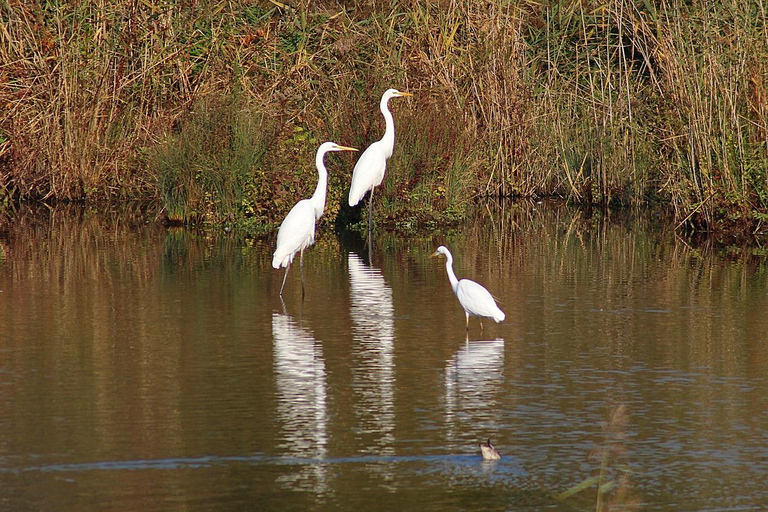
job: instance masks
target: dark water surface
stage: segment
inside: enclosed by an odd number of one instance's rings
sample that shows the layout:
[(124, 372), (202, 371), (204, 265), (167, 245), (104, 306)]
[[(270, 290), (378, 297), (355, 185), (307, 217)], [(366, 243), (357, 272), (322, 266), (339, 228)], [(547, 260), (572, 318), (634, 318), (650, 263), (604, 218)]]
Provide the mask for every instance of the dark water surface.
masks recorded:
[[(42, 216), (19, 215), (0, 236), (0, 511), (339, 510), (596, 510), (595, 485), (568, 497), (557, 495), (602, 474), (603, 504), (655, 511), (767, 510), (768, 502), (768, 267), (761, 257), (738, 257), (692, 246), (644, 217), (591, 217), (553, 205), (515, 205), (502, 210), (480, 212), (474, 221), (452, 233), (431, 237), (377, 235), (371, 250), (358, 238), (325, 231), (306, 255), (306, 298), (302, 305), (298, 265), (289, 276), (283, 304), (278, 296), (283, 273), (270, 267), (273, 240), (244, 241), (232, 234), (203, 234), (163, 228), (125, 215), (54, 211)], [(457, 275), (482, 282), (497, 296), (508, 320), (498, 326), (487, 320), (483, 333), (475, 319), (466, 340), (463, 315), (446, 279), (444, 261), (427, 257), (441, 243), (453, 250)], [(477, 443), (490, 438), (503, 454), (501, 462), (481, 462)]]

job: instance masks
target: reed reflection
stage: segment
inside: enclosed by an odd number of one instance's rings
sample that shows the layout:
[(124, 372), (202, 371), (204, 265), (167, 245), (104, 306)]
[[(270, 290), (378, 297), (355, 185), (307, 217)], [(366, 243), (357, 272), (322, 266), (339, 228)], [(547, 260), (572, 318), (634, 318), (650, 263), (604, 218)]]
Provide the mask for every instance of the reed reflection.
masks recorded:
[[(478, 427), (482, 427), (481, 437), (491, 435), (488, 428), (495, 428), (495, 421), (497, 406), (496, 394), (501, 393), (504, 383), (504, 353), (505, 341), (501, 337), (493, 340), (467, 340), (447, 362), (445, 376), (445, 404), (448, 432), (451, 438), (462, 432), (470, 431)], [(464, 420), (470, 423), (466, 426), (462, 425)]]
[(357, 398), (356, 415), (359, 431), (364, 438), (363, 451), (383, 455), (393, 455), (394, 429), (394, 311), (392, 291), (378, 269), (365, 264), (357, 254), (349, 252), (348, 261), (351, 302), (350, 312), (354, 342), (353, 387)]
[[(288, 314), (274, 312), (272, 318), (272, 328), (274, 348), (274, 362), (277, 405), (277, 418), (281, 425), (280, 436), (277, 446), (287, 455), (312, 459), (323, 459), (327, 456), (328, 434), (327, 385), (326, 367), (322, 347), (310, 331), (299, 324)], [(322, 463), (303, 465), (298, 472), (280, 475), (279, 482), (293, 487), (308, 488), (321, 492), (327, 485), (327, 470)]]

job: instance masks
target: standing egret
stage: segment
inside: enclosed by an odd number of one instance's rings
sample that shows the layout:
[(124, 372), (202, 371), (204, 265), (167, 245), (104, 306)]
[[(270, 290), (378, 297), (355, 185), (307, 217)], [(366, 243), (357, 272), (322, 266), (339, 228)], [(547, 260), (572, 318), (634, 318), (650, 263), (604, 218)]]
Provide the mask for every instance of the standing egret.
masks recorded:
[[(469, 329), (469, 316), (487, 317), (492, 318), (497, 324), (505, 319), (505, 314), (497, 305), (494, 299), (488, 290), (481, 285), (469, 279), (464, 279), (458, 280), (453, 270), (453, 257), (449, 250), (444, 246), (440, 246), (432, 256), (435, 257), (443, 254), (446, 258), (446, 269), (451, 286), (461, 305), (465, 312), (466, 318), (466, 329)], [(482, 328), (482, 319), (480, 323)]]
[(348, 202), (350, 207), (357, 205), (366, 193), (370, 190), (369, 205), (369, 230), (372, 223), (372, 203), (374, 188), (382, 183), (386, 168), (386, 163), (393, 153), (395, 138), (395, 130), (393, 117), (388, 108), (390, 98), (412, 96), (412, 94), (389, 88), (382, 96), (380, 103), (380, 109), (385, 119), (386, 125), (385, 133), (381, 140), (373, 143), (363, 152), (354, 168), (351, 183)]
[(341, 146), (333, 142), (325, 142), (317, 150), (315, 163), (319, 176), (317, 186), (312, 198), (300, 200), (290, 211), (282, 223), (278, 231), (276, 248), (272, 262), (273, 268), (285, 267), (286, 269), (280, 292), (281, 297), (284, 288), (288, 272), (296, 253), (300, 252), (300, 262), (302, 273), (302, 298), (304, 294), (303, 271), (303, 251), (314, 243), (316, 221), (322, 216), (326, 202), (327, 172), (324, 162), (324, 157), (327, 152), (334, 151), (358, 151), (354, 148)]

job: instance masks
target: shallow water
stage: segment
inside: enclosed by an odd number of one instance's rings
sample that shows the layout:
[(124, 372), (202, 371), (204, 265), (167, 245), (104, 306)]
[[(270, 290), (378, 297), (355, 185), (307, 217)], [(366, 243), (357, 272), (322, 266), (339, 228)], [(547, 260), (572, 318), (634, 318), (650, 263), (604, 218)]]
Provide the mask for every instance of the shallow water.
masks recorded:
[[(502, 210), (480, 212), (474, 221), (446, 235), (411, 237), (378, 234), (370, 247), (358, 237), (325, 231), (305, 256), (306, 297), (302, 302), (298, 265), (289, 274), (284, 303), (278, 295), (283, 273), (270, 268), (272, 241), (239, 240), (235, 234), (204, 234), (163, 228), (130, 215), (56, 211), (42, 215), (20, 214), (0, 235), (0, 510), (411, 510), (595, 510), (595, 486), (567, 498), (556, 496), (601, 473), (615, 485), (604, 500), (645, 510), (762, 510), (768, 507), (768, 314), (768, 276), (765, 261), (692, 246), (646, 216), (592, 217), (554, 205), (514, 205)], [(466, 339), (463, 314), (450, 289), (442, 260), (427, 257), (441, 243), (453, 250), (457, 275), (482, 282), (496, 295), (508, 318), (501, 324), (473, 319)], [(481, 462), (478, 444), (490, 438), (504, 457), (498, 462)]]

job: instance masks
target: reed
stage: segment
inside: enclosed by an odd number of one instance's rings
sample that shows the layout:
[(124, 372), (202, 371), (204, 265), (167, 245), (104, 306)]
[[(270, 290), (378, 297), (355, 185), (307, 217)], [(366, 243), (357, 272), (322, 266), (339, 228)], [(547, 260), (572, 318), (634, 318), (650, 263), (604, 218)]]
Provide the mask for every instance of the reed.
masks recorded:
[[(639, 3), (620, 0), (545, 3), (438, 0), (389, 3), (360, 0), (340, 6), (334, 2), (210, 2), (179, 5), (95, 0), (75, 3), (0, 3), (0, 164), (3, 195), (18, 198), (85, 199), (143, 196), (169, 202), (161, 177), (169, 174), (152, 155), (174, 143), (180, 145), (179, 126), (192, 131), (193, 110), (238, 96), (243, 109), (267, 125), (257, 146), (270, 148), (262, 160), (252, 160), (244, 182), (255, 192), (234, 200), (225, 189), (213, 189), (224, 196), (214, 201), (233, 209), (230, 216), (220, 211), (207, 220), (235, 216), (262, 227), (278, 221), (311, 183), (312, 159), (317, 143), (328, 140), (363, 148), (379, 137), (384, 126), (377, 109), (379, 95), (391, 85), (417, 93), (415, 97), (393, 105), (398, 129), (395, 155), (375, 213), (386, 225), (432, 225), (463, 214), (470, 204), (498, 197), (560, 196), (582, 204), (635, 205), (659, 201), (672, 205), (678, 225), (710, 230), (721, 226), (759, 232), (768, 216), (768, 112), (766, 88), (768, 81), (768, 27), (765, 9), (760, 0), (690, 5), (667, 1)], [(355, 223), (356, 216), (342, 205), (353, 161), (344, 159), (330, 175), (327, 222)], [(186, 211), (206, 211), (190, 204)]]
[(680, 215), (705, 228), (724, 221), (749, 220), (762, 222), (768, 199), (768, 158), (768, 106), (765, 85), (768, 81), (768, 26), (765, 7), (759, 2), (752, 2), (747, 5), (727, 2), (695, 10), (689, 6), (665, 3), (659, 21), (666, 29), (658, 41), (657, 55), (664, 88), (677, 108), (669, 110), (670, 126), (676, 130), (666, 138), (664, 147), (671, 156), (669, 163), (670, 180), (676, 178), (670, 188), (671, 201)]
[[(181, 9), (143, 3), (94, 1), (85, 2), (37, 3), (4, 1), (0, 6), (0, 59), (3, 63), (0, 79), (0, 103), (4, 107), (0, 119), (0, 131), (8, 142), (3, 175), (5, 184), (11, 183), (19, 197), (67, 200), (94, 199), (118, 196), (157, 196), (154, 179), (140, 157), (142, 150), (155, 144), (158, 136), (171, 127), (179, 114), (191, 106), (193, 98), (216, 86), (219, 78), (218, 69), (226, 60), (215, 43), (223, 36), (226, 15), (214, 23), (213, 13), (199, 6)], [(198, 24), (200, 19), (207, 20), (211, 25)]]
[(253, 170), (265, 155), (269, 136), (269, 123), (258, 114), (242, 106), (236, 96), (210, 102), (200, 101), (190, 114), (182, 119), (177, 130), (150, 158), (150, 166), (156, 170), (165, 216), (171, 223), (196, 223), (205, 219), (218, 223), (234, 222), (238, 217), (247, 217), (256, 213), (252, 205), (260, 203), (260, 189), (254, 182)]
[(587, 479), (558, 495), (558, 499), (565, 500), (594, 486), (596, 492), (594, 510), (600, 512), (617, 509), (628, 510), (636, 510), (640, 508), (640, 504), (636, 497), (632, 496), (631, 469), (622, 462), (622, 456), (626, 450), (626, 425), (628, 420), (627, 407), (621, 403), (612, 409), (607, 422), (601, 426), (606, 439), (602, 445), (596, 449), (594, 455), (601, 461), (596, 475)]

